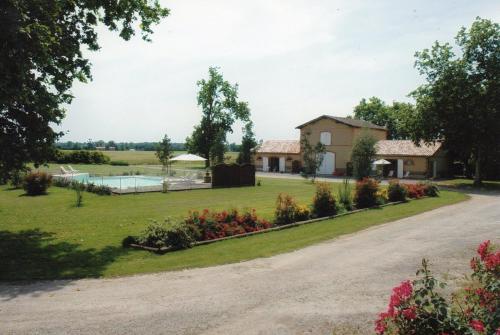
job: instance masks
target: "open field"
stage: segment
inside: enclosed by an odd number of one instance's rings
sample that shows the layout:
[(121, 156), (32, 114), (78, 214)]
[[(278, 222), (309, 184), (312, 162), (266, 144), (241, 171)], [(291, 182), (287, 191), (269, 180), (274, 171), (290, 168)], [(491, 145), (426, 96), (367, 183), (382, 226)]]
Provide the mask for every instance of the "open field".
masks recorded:
[(100, 196), (84, 193), (84, 207), (74, 208), (75, 194), (73, 190), (51, 187), (49, 195), (36, 197), (25, 197), (22, 190), (10, 190), (5, 187), (0, 187), (0, 259), (5, 260), (0, 273), (0, 280), (90, 277), (104, 277), (206, 266), (241, 261), (286, 252), (378, 224), (409, 216), (466, 199), (465, 194), (443, 191), (440, 198), (430, 198), (355, 214), (336, 219), (241, 239), (236, 239), (163, 255), (121, 248), (121, 241), (125, 236), (139, 234), (151, 220), (161, 220), (168, 216), (178, 218), (185, 216), (189, 210), (244, 208), (255, 208), (260, 216), (272, 219), (276, 197), (281, 191), (293, 195), (299, 203), (310, 204), (315, 187), (310, 183), (300, 180), (260, 179), (264, 180), (261, 187), (250, 187), (173, 192), (166, 194), (156, 193), (122, 196)]
[[(155, 151), (130, 151), (100, 151), (105, 155), (109, 157), (113, 161), (123, 161), (127, 162), (131, 165), (159, 165), (160, 163), (155, 155)], [(239, 153), (235, 152), (227, 152), (226, 155), (229, 162), (234, 161)], [(196, 167), (204, 167), (203, 163), (195, 162), (197, 163), (189, 163)], [(181, 154), (186, 153), (186, 151), (175, 151), (174, 156)], [(186, 163), (177, 162), (173, 165), (181, 165)], [(68, 151), (67, 149), (62, 151)]]

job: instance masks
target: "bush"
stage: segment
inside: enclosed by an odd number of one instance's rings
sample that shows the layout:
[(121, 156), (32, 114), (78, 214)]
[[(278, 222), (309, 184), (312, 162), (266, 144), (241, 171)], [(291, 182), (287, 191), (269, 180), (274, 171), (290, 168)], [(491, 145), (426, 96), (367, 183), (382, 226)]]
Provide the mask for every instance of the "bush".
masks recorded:
[(377, 193), (379, 185), (377, 181), (371, 178), (365, 178), (356, 183), (355, 196), (354, 200), (358, 209), (364, 208), (368, 208), (377, 205)]
[(393, 180), (389, 182), (389, 185), (387, 190), (388, 194), (388, 200), (392, 202), (406, 201), (407, 191), (407, 189), (401, 184), (400, 184), (398, 180)]
[(48, 188), (51, 186), (52, 176), (44, 172), (33, 172), (26, 175), (23, 182), (23, 187), (27, 194), (32, 196), (46, 194)]
[(109, 162), (110, 158), (102, 153), (103, 152), (95, 151), (78, 150), (66, 152), (58, 150), (56, 150), (51, 160), (52, 161), (61, 164), (73, 163), (76, 164), (105, 164)]
[(352, 187), (351, 183), (350, 183), (349, 179), (345, 178), (342, 183), (342, 184), (339, 189), (338, 194), (338, 202), (348, 211), (352, 210), (353, 206)]
[(420, 277), (412, 282), (406, 280), (394, 288), (387, 311), (380, 314), (375, 324), (375, 332), (380, 335), (400, 335), (413, 334), (417, 335), (438, 334), (500, 334), (500, 328), (500, 251), (495, 251), (488, 240), (481, 244), (477, 250), (479, 257), (472, 259), (470, 264), (473, 271), (471, 277), (473, 281), (471, 286), (452, 295), (452, 300), (446, 299), (448, 293), (439, 291), (447, 285), (434, 278), (428, 268), (427, 260), (422, 260), (422, 268), (416, 273)]
[(185, 224), (176, 224), (171, 227), (167, 232), (167, 239), (166, 244), (171, 248), (175, 250), (190, 248), (192, 244), (195, 240), (192, 234), (192, 230)]
[(382, 205), (387, 203), (389, 199), (388, 195), (388, 191), (387, 188), (383, 188), (385, 189), (379, 189), (376, 194), (377, 202), (377, 204)]
[(404, 187), (406, 188), (408, 197), (414, 199), (418, 199), (423, 197), (424, 195), (425, 197), (425, 190), (423, 185), (419, 184), (405, 184)]
[(240, 214), (237, 210), (217, 212), (212, 212), (206, 209), (200, 213), (196, 211), (190, 213), (190, 216), (184, 221), (195, 240), (202, 241), (220, 238), (257, 231), (269, 228), (272, 226), (270, 222), (258, 218), (254, 210)]
[(305, 205), (297, 205), (296, 210), (294, 217), (295, 221), (304, 221), (309, 219), (311, 215), (311, 213), (309, 207)]
[(428, 182), (424, 183), (419, 183), (424, 189), (424, 193), (426, 196), (433, 197), (438, 197), (439, 195), (439, 190), (438, 186), (434, 183)]
[(292, 196), (286, 194), (280, 193), (276, 201), (275, 220), (274, 219), (275, 224), (279, 225), (283, 225), (288, 224), (295, 222), (295, 217), (297, 210), (297, 205), (295, 201)]
[(110, 161), (110, 163), (108, 164), (115, 166), (129, 166), (129, 163), (125, 161), (117, 160), (115, 161)]
[(336, 214), (336, 206), (335, 199), (331, 191), (331, 185), (327, 183), (318, 183), (316, 186), (316, 191), (315, 195), (313, 199), (313, 212), (316, 217), (320, 217), (331, 216)]
[(142, 245), (152, 247), (159, 248), (167, 246), (168, 234), (170, 227), (170, 223), (168, 219), (163, 222), (152, 221), (137, 239), (137, 242)]

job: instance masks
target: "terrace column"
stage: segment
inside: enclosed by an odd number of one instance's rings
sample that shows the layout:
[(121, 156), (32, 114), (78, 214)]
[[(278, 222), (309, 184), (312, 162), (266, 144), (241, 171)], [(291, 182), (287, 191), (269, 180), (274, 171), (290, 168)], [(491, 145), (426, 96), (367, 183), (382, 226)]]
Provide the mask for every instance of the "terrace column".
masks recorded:
[(268, 158), (267, 156), (263, 156), (262, 158), (263, 164), (263, 170), (264, 172), (268, 172), (269, 170)]

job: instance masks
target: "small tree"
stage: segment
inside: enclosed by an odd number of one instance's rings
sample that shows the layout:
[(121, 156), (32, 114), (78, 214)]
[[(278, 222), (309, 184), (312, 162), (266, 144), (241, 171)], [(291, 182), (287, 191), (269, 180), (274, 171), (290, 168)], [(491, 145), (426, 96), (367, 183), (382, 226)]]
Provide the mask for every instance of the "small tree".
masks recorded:
[(301, 145), (303, 153), (304, 167), (304, 174), (303, 174), (306, 178), (311, 176), (313, 183), (317, 175), (317, 172), (323, 161), (326, 150), (325, 146), (319, 142), (314, 146), (311, 145), (309, 141), (309, 135), (311, 134), (307, 134), (302, 137), (301, 141)]
[(369, 176), (371, 171), (372, 161), (374, 160), (376, 153), (375, 145), (377, 140), (368, 134), (363, 133), (356, 139), (353, 147), (352, 154), (353, 172), (354, 176), (359, 180)]
[(251, 158), (253, 150), (257, 144), (253, 130), (253, 122), (250, 121), (245, 124), (245, 126), (243, 129), (244, 135), (243, 133), (241, 148), (237, 160), (239, 164), (251, 163)]
[(156, 155), (162, 165), (162, 169), (164, 172), (166, 168), (167, 169), (167, 173), (170, 162), (171, 157), (172, 159), (173, 152), (170, 138), (165, 134), (161, 142), (158, 143), (156, 150)]

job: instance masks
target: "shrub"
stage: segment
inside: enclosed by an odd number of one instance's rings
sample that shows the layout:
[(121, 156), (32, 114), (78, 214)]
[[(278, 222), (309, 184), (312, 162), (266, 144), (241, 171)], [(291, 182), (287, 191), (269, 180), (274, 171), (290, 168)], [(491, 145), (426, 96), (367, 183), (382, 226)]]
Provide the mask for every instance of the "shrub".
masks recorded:
[(377, 197), (378, 185), (379, 185), (377, 181), (371, 178), (365, 178), (356, 183), (355, 196), (354, 200), (358, 209), (371, 207), (377, 205)]
[(439, 195), (439, 190), (438, 186), (434, 183), (428, 182), (424, 183), (419, 183), (424, 189), (424, 193), (426, 196), (433, 197), (438, 197)]
[(110, 161), (110, 163), (108, 164), (115, 166), (128, 166), (129, 164), (128, 162), (119, 160), (115, 160), (117, 161)]
[(318, 183), (316, 186), (316, 191), (315, 195), (313, 199), (313, 212), (316, 217), (322, 217), (335, 215), (336, 211), (336, 206), (335, 199), (331, 191), (331, 185), (328, 183)]
[(26, 178), (27, 169), (20, 169), (22, 170), (17, 170), (12, 172), (9, 176), (8, 178), (11, 186), (15, 188), (19, 188), (22, 187), (25, 176)]
[(338, 193), (338, 202), (348, 211), (352, 210), (353, 206), (352, 187), (351, 183), (350, 183), (349, 179), (345, 178), (340, 186)]
[(51, 161), (62, 164), (70, 163), (81, 164), (105, 164), (109, 162), (110, 158), (102, 153), (103, 152), (96, 151), (76, 150), (67, 152), (56, 150), (51, 160)]
[(276, 201), (275, 220), (275, 224), (280, 225), (289, 224), (295, 222), (295, 215), (297, 211), (297, 205), (295, 201), (292, 196), (286, 194), (280, 193)]
[(382, 205), (387, 203), (389, 199), (388, 195), (388, 191), (387, 188), (382, 188), (384, 189), (379, 189), (376, 194), (377, 202), (377, 204)]
[(51, 186), (52, 176), (44, 172), (33, 172), (26, 175), (23, 182), (23, 187), (27, 194), (32, 196), (46, 194), (47, 189)]
[(406, 184), (404, 185), (407, 191), (408, 198), (417, 199), (421, 198), (426, 195), (425, 194), (424, 186), (420, 184)]
[(311, 215), (311, 213), (309, 207), (305, 205), (297, 205), (296, 210), (294, 217), (295, 221), (304, 221), (309, 219)]
[(73, 184), (73, 188), (75, 191), (76, 199), (75, 206), (77, 207), (81, 207), (83, 203), (83, 195), (82, 193), (84, 189), (85, 191), (85, 185), (81, 183), (75, 183)]
[(398, 180), (393, 180), (389, 182), (389, 185), (387, 190), (388, 196), (388, 200), (392, 202), (405, 201), (406, 199), (407, 193), (407, 189), (401, 184), (400, 184)]
[(145, 229), (142, 233), (137, 239), (137, 242), (142, 245), (146, 246), (159, 248), (167, 246), (168, 232), (170, 228), (170, 223), (168, 219), (163, 222), (152, 221)]
[(269, 228), (272, 226), (270, 222), (258, 218), (254, 210), (240, 214), (237, 210), (214, 212), (205, 209), (200, 213), (196, 211), (190, 213), (190, 215), (184, 221), (196, 241), (201, 241), (215, 239), (257, 231)]
[(190, 248), (193, 242), (194, 242), (194, 238), (192, 234), (192, 230), (185, 224), (176, 224), (171, 227), (167, 232), (167, 237), (166, 244), (171, 248), (175, 250)]
[(489, 241), (485, 241), (478, 248), (478, 257), (471, 260), (473, 287), (467, 287), (463, 290), (452, 295), (451, 301), (438, 289), (446, 287), (446, 283), (441, 282), (434, 278), (428, 268), (427, 260), (422, 260), (422, 267), (416, 274), (420, 277), (412, 282), (405, 281), (393, 289), (387, 311), (380, 314), (375, 324), (375, 333), (382, 335), (400, 335), (413, 334), (417, 335), (436, 334), (500, 334), (499, 304), (500, 298), (500, 251), (495, 251)]

